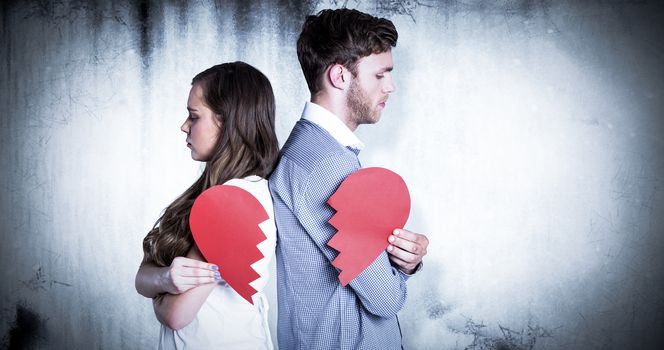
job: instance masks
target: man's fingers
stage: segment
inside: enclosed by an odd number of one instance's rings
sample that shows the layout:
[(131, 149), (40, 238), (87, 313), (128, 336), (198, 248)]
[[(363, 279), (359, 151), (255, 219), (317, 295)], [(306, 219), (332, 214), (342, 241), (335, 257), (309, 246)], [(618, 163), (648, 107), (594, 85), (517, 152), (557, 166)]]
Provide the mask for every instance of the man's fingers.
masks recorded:
[(390, 254), (389, 259), (396, 264), (401, 267), (405, 267), (408, 263), (400, 259), (399, 258), (392, 255), (391, 256)]
[(400, 248), (405, 251), (418, 255), (422, 253), (423, 249), (421, 246), (414, 242), (405, 239), (401, 237), (395, 236), (394, 235), (389, 237), (388, 241), (394, 246)]
[[(391, 243), (418, 255), (425, 255), (429, 243), (428, 239), (425, 235), (416, 233), (403, 229), (395, 229), (392, 234), (388, 239)], [(410, 242), (413, 244), (408, 244), (404, 242)]]
[(405, 270), (407, 272), (411, 272), (418, 265), (414, 263), (409, 263), (399, 258), (392, 255), (390, 255), (389, 258), (392, 262), (396, 264), (401, 270)]
[(408, 230), (404, 229), (397, 229), (393, 230), (393, 235), (397, 236), (410, 241), (414, 241), (416, 240), (418, 235)]
[(429, 241), (426, 235), (421, 234), (417, 233), (404, 229), (396, 229), (393, 231), (393, 235), (397, 236), (410, 241), (418, 243), (421, 245), (428, 246)]
[(412, 263), (417, 262), (418, 256), (409, 252), (398, 247), (393, 245), (389, 245), (387, 249), (388, 253), (393, 256), (399, 258), (399, 259), (408, 263)]

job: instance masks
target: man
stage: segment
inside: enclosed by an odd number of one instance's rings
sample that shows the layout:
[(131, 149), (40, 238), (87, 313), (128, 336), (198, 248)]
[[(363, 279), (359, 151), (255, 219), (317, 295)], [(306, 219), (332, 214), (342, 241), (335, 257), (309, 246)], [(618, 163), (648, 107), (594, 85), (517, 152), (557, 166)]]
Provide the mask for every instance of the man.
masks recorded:
[(295, 126), (282, 150), (280, 161), (270, 178), (270, 190), (273, 198), (278, 232), (277, 259), (278, 309), (278, 341), (281, 349), (401, 349), (401, 333), (397, 317), (406, 300), (406, 279), (420, 267), (428, 245), (426, 236), (399, 229), (389, 239), (388, 255), (385, 251), (364, 271), (344, 288), (338, 280), (339, 271), (330, 263), (339, 253), (326, 244), (337, 231), (327, 222), (335, 212), (326, 202), (347, 176), (361, 168), (357, 155), (364, 145), (353, 133), (359, 125), (377, 123), (389, 95), (395, 88), (391, 77), (392, 63), (391, 48), (395, 46), (398, 34), (391, 21), (371, 16), (355, 10), (340, 9), (323, 11), (307, 18), (297, 43), (298, 58), (311, 93), (311, 102), (307, 102), (301, 118)]

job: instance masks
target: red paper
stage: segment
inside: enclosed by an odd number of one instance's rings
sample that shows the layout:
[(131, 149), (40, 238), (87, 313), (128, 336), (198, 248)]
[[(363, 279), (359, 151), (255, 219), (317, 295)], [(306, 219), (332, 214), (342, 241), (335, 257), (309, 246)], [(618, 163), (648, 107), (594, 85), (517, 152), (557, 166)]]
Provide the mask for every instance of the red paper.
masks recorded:
[(332, 261), (332, 265), (341, 270), (339, 278), (344, 287), (369, 266), (388, 246), (388, 238), (396, 228), (402, 228), (407, 221), (410, 209), (410, 197), (405, 181), (397, 174), (385, 168), (374, 167), (362, 169), (348, 176), (341, 184), (337, 190), (328, 200), (328, 204), (336, 210), (336, 214), (330, 218), (329, 223), (337, 229), (337, 233), (328, 241), (329, 246), (339, 251), (339, 255)]
[(248, 284), (261, 276), (250, 266), (264, 256), (256, 246), (267, 238), (258, 225), (270, 218), (261, 203), (250, 193), (238, 187), (229, 185), (217, 185), (206, 190), (195, 200), (190, 213), (189, 222), (193, 237), (199, 249), (207, 261), (218, 265), (221, 276), (233, 289), (245, 299), (253, 304), (252, 296), (257, 291)]

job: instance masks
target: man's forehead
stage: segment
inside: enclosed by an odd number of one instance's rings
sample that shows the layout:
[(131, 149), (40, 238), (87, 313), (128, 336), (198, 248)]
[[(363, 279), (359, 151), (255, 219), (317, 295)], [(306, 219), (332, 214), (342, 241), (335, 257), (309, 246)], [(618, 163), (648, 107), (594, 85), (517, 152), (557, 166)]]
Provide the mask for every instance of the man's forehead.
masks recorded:
[(393, 70), (393, 63), (391, 51), (387, 51), (382, 53), (376, 54), (372, 54), (368, 56), (362, 57), (358, 62), (358, 66), (360, 69), (364, 69), (372, 71), (377, 71), (388, 72)]

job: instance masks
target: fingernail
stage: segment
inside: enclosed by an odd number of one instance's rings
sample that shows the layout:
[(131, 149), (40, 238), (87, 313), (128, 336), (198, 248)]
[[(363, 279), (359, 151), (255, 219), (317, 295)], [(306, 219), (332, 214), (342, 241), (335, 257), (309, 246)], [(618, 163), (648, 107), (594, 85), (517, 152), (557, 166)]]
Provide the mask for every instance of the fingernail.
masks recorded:
[(218, 266), (216, 265), (212, 265), (211, 268), (213, 270), (218, 270)]
[(397, 229), (396, 228), (393, 232), (394, 235), (398, 235), (399, 234), (399, 230)]
[(220, 277), (220, 273), (219, 272), (215, 272), (214, 274), (215, 278)]
[(215, 276), (214, 278), (216, 282), (217, 282), (221, 281), (221, 277), (219, 276)]
[(388, 240), (391, 244), (392, 243), (395, 241), (395, 237), (394, 236), (390, 236), (389, 238), (388, 236)]
[(393, 246), (391, 245), (390, 244), (387, 248), (388, 252), (391, 252), (393, 250)]

